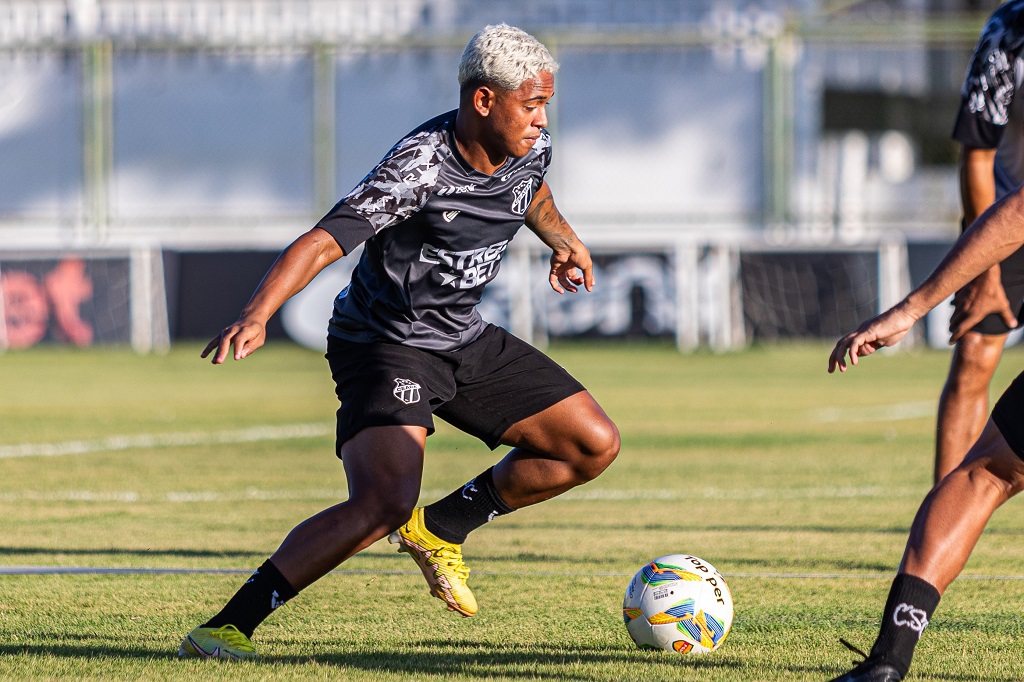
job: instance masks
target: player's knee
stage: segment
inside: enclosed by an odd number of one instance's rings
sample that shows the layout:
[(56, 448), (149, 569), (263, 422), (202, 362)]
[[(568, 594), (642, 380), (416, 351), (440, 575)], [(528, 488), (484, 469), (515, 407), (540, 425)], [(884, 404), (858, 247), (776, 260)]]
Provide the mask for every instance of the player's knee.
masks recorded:
[(390, 501), (378, 516), (387, 533), (394, 531), (402, 525), (409, 521), (412, 516), (417, 500), (416, 498), (398, 498)]
[(978, 504), (985, 500), (991, 501), (993, 507), (1010, 498), (1021, 489), (1009, 469), (1000, 467), (979, 466), (966, 468), (963, 473), (968, 479), (973, 498), (969, 503)]
[(951, 474), (966, 477), (975, 503), (987, 498), (999, 504), (1024, 490), (1024, 461), (1015, 453), (1006, 449), (973, 459), (969, 454), (967, 460)]
[(988, 390), (988, 385), (1001, 357), (1002, 343), (993, 341), (996, 337), (989, 337), (981, 335), (970, 335), (959, 342), (955, 358), (948, 379), (949, 386), (955, 390), (970, 391)]
[(606, 418), (589, 421), (585, 432), (581, 434), (576, 446), (579, 455), (576, 459), (575, 469), (579, 477), (588, 481), (595, 478), (608, 468), (618, 455), (620, 448), (620, 436), (617, 427), (611, 420)]
[(400, 491), (395, 491), (391, 494), (368, 496), (358, 501), (361, 511), (361, 515), (367, 522), (366, 535), (379, 539), (385, 536), (407, 522), (411, 518), (419, 495), (404, 494)]

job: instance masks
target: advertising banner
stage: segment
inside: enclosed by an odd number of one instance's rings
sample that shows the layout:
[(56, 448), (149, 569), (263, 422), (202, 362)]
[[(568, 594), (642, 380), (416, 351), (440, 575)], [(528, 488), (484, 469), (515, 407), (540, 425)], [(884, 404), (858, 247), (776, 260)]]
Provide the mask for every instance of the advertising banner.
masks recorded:
[(59, 343), (84, 347), (99, 343), (128, 344), (131, 340), (130, 281), (130, 261), (128, 255), (93, 257), (78, 255), (51, 255), (38, 257), (0, 253), (0, 348), (15, 349), (28, 348), (40, 343)]

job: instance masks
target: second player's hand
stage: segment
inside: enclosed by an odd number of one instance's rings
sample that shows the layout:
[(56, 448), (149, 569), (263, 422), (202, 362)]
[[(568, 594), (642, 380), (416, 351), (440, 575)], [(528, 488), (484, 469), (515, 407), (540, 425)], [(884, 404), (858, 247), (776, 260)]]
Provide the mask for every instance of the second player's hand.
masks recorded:
[(242, 360), (264, 344), (266, 337), (265, 325), (258, 322), (243, 320), (239, 321), (221, 331), (219, 335), (210, 341), (201, 354), (202, 359), (207, 357), (216, 350), (211, 360), (212, 364), (222, 364), (226, 359), (233, 346), (235, 360)]
[(880, 348), (894, 345), (902, 339), (916, 322), (916, 318), (896, 307), (891, 309), (880, 315), (865, 322), (856, 330), (841, 338), (832, 352), (829, 361), (828, 372), (832, 373), (838, 368), (840, 372), (845, 372), (847, 368), (846, 357), (848, 353), (851, 365), (856, 365), (859, 357), (870, 355)]
[(998, 314), (1006, 326), (1012, 329), (1018, 325), (998, 275), (989, 271), (979, 276), (955, 294), (953, 299), (954, 311), (950, 320), (950, 343), (955, 343), (986, 317), (991, 314)]

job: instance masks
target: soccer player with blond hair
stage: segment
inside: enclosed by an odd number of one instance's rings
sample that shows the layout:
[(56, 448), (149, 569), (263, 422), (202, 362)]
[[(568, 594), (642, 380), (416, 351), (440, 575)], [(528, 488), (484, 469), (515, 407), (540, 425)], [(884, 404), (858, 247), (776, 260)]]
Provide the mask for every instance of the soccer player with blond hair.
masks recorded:
[[(557, 209), (544, 177), (552, 157), (546, 112), (558, 66), (545, 47), (529, 34), (507, 25), (488, 26), (470, 40), (459, 67), (459, 108), (426, 122), (400, 140), (363, 181), (310, 230), (283, 250), (236, 321), (213, 339), (202, 353), (216, 364), (245, 358), (264, 344), (267, 320), (327, 265), (365, 244), (350, 284), (338, 295), (328, 330), (328, 360), (339, 399), (336, 448), (348, 481), (349, 498), (300, 523), (220, 611), (185, 637), (179, 656), (238, 659), (256, 657), (252, 631), (275, 609), (359, 551), (386, 537), (415, 559), (435, 596), (464, 617), (478, 610), (460, 548), (469, 532), (500, 516), (550, 498), (596, 477), (615, 460), (620, 445), (617, 429), (588, 391), (562, 368), (529, 344), (482, 320), (476, 308), (485, 285), (495, 277), (510, 240), (524, 224), (551, 249), (549, 284), (558, 294), (594, 287), (591, 255)], [(504, 444), (514, 447), (496, 464), (434, 504), (417, 508), (426, 443), (436, 415), (494, 448)]]

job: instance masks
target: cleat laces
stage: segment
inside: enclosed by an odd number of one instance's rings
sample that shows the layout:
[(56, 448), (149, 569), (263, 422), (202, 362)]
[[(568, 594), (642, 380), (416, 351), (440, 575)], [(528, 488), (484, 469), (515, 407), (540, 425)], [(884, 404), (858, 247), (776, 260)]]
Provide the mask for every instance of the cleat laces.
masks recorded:
[[(862, 659), (867, 659), (868, 655), (861, 650), (860, 649), (843, 638), (840, 637), (839, 640), (846, 648), (862, 657)], [(852, 662), (857, 663), (857, 660)]]
[(456, 546), (442, 546), (435, 551), (434, 555), (438, 560), (437, 566), (439, 570), (452, 574), (457, 577), (463, 582), (467, 581), (469, 576), (470, 570), (463, 561), (461, 550)]
[(840, 636), (839, 641), (848, 649), (861, 657), (860, 661), (854, 659), (850, 662), (855, 666), (852, 672), (856, 672), (870, 665), (869, 660), (869, 655), (865, 653), (857, 647)]
[(255, 653), (255, 648), (248, 637), (235, 626), (229, 624), (216, 629), (211, 632), (211, 636), (215, 637), (225, 642), (232, 648), (251, 653)]

